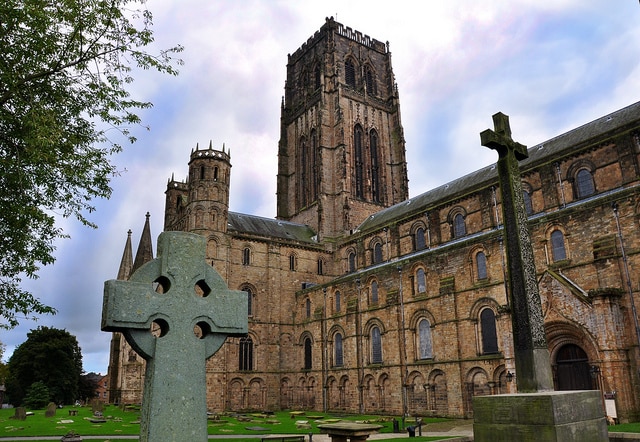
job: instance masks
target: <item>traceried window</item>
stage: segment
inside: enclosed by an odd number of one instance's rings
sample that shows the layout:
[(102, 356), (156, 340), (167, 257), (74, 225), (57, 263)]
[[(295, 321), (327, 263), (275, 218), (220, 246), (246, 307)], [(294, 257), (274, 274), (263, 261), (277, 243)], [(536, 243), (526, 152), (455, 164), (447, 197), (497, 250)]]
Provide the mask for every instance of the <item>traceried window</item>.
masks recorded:
[(554, 262), (561, 261), (567, 259), (563, 233), (559, 230), (554, 230), (551, 234), (550, 240), (551, 238), (552, 257)]
[(364, 156), (363, 135), (363, 131), (361, 125), (356, 125), (354, 129), (354, 140), (355, 162), (354, 168), (355, 176), (355, 193), (357, 198), (364, 198)]
[(370, 334), (371, 338), (371, 362), (374, 364), (379, 364), (383, 362), (382, 355), (382, 350), (381, 333), (379, 327), (375, 326), (371, 330)]
[(497, 334), (496, 325), (495, 314), (491, 308), (484, 308), (480, 314), (480, 321), (482, 340), (482, 354), (493, 354), (498, 352)]
[(343, 338), (340, 332), (334, 335), (334, 366), (343, 366)]
[(453, 230), (454, 238), (458, 238), (462, 237), (466, 235), (466, 228), (464, 216), (459, 213), (454, 216), (453, 221)]
[(371, 194), (373, 202), (381, 202), (379, 161), (378, 154), (378, 136), (376, 130), (371, 130), (369, 136), (370, 158), (370, 172)]
[(308, 370), (312, 369), (312, 342), (310, 337), (306, 337), (304, 340), (304, 370)]
[(375, 305), (378, 304), (378, 282), (374, 279), (371, 283), (371, 296), (370, 300), (371, 304)]
[(425, 231), (422, 227), (418, 227), (415, 231), (414, 236), (414, 250), (417, 250), (416, 251), (425, 249), (426, 245), (425, 236)]
[(373, 253), (373, 264), (377, 264), (382, 262), (383, 260), (382, 245), (380, 242), (378, 242), (374, 244)]
[(426, 291), (426, 277), (424, 269), (420, 268), (416, 271), (416, 276), (417, 292), (420, 293), (425, 293)]
[(370, 95), (377, 95), (377, 89), (374, 74), (372, 70), (369, 66), (365, 66), (365, 81), (367, 92)]
[(487, 278), (487, 267), (486, 256), (484, 252), (481, 251), (476, 254), (476, 261), (477, 279), (481, 280)]
[(249, 371), (253, 370), (253, 343), (252, 339), (248, 336), (241, 338), (239, 344), (239, 371)]
[(355, 67), (352, 61), (348, 59), (345, 63), (345, 83), (349, 86), (353, 88), (357, 87), (356, 86), (356, 80)]
[(249, 248), (244, 248), (242, 254), (242, 265), (248, 266), (249, 264), (250, 266), (250, 260), (251, 252)]
[(580, 198), (584, 198), (594, 194), (595, 192), (595, 188), (592, 173), (587, 169), (580, 169), (577, 173), (575, 177), (575, 182), (577, 197)]
[(432, 338), (431, 333), (431, 326), (430, 322), (426, 319), (421, 319), (418, 324), (419, 350), (419, 359), (429, 359), (433, 358)]

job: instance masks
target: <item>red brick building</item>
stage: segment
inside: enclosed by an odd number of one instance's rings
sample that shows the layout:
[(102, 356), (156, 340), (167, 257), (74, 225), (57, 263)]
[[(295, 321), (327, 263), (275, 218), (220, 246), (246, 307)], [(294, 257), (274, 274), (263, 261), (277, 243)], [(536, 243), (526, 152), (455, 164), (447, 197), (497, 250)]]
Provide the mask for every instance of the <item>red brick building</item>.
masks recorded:
[[(386, 45), (327, 18), (325, 25), (289, 57), (278, 150), (277, 219), (269, 219), (229, 211), (231, 156), (223, 149), (197, 149), (190, 154), (188, 181), (170, 180), (166, 192), (165, 229), (197, 232), (208, 238), (207, 258), (232, 289), (246, 290), (249, 298), (249, 332), (247, 337), (230, 339), (208, 363), (208, 403), (211, 410), (252, 410), (303, 409), (373, 413), (451, 416), (472, 416), (472, 396), (515, 392), (510, 306), (505, 281), (505, 258), (498, 177), (493, 165), (409, 199), (404, 137), (389, 50)], [(640, 102), (529, 148), (529, 158), (521, 162), (522, 179), (556, 390), (597, 389), (615, 396), (616, 411), (622, 420), (639, 416), (639, 329), (635, 306), (640, 304), (638, 270), (640, 266)], [(117, 333), (113, 336), (110, 369), (110, 401), (140, 402), (144, 363)], [(140, 264), (152, 258), (151, 237), (147, 222), (135, 262), (128, 237), (118, 278), (126, 279)]]

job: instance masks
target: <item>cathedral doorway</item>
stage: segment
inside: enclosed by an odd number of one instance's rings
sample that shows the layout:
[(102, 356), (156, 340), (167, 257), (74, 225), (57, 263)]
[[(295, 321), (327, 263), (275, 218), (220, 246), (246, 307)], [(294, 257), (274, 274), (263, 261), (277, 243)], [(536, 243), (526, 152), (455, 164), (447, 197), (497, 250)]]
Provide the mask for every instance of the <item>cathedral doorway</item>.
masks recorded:
[(590, 368), (586, 352), (580, 346), (573, 344), (566, 344), (560, 348), (556, 354), (556, 359), (555, 363), (556, 369), (556, 389), (561, 391), (572, 390), (589, 390), (593, 389), (593, 380), (590, 372)]

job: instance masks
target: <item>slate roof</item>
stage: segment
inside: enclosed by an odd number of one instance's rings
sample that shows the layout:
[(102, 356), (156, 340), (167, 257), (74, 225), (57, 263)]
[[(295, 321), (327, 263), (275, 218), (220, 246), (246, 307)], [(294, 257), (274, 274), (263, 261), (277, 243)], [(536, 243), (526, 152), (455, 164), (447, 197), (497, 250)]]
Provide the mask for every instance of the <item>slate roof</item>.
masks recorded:
[(316, 243), (316, 233), (307, 225), (300, 224), (279, 220), (244, 214), (233, 212), (229, 212), (228, 217), (228, 231), (252, 235), (274, 237), (306, 243)]

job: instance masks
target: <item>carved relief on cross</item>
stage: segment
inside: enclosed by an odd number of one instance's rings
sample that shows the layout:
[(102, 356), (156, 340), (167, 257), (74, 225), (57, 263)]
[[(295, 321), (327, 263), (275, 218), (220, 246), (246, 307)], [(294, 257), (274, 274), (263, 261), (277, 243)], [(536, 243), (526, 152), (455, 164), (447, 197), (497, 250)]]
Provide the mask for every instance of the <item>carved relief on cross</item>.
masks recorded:
[(147, 362), (141, 420), (141, 441), (169, 440), (206, 440), (206, 360), (221, 347), (227, 336), (244, 336), (247, 332), (247, 296), (245, 292), (229, 290), (220, 275), (205, 262), (206, 246), (205, 238), (199, 235), (181, 232), (164, 232), (158, 238), (158, 257), (138, 269), (129, 281), (112, 280), (105, 282), (102, 322), (102, 331), (122, 332), (128, 342)]

